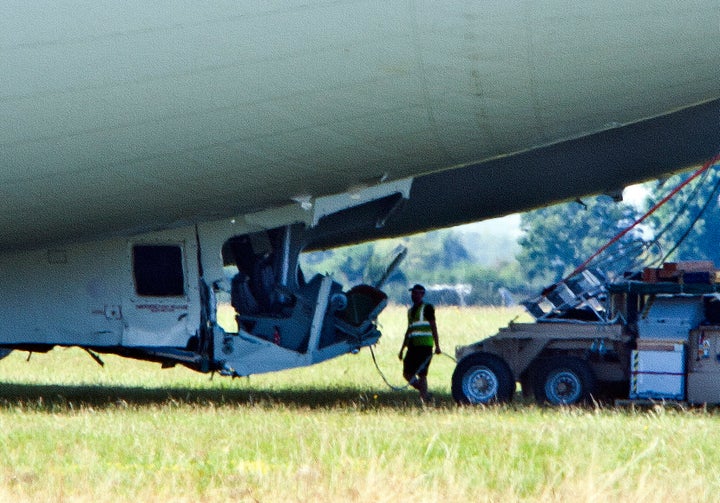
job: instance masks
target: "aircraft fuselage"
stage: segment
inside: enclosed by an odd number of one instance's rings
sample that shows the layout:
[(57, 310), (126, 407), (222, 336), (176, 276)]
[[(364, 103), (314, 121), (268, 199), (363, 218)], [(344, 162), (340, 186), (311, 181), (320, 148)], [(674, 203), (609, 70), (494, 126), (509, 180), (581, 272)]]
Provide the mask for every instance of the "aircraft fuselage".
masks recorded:
[[(345, 291), (329, 274), (304, 279), (297, 258), (313, 229), (322, 228), (322, 220), (340, 209), (342, 202), (331, 197), (306, 210), (296, 205), (260, 213), (122, 238), (111, 238), (0, 255), (0, 268), (3, 272), (0, 347), (3, 357), (11, 350), (47, 351), (56, 346), (77, 346), (92, 351), (160, 362), (165, 366), (180, 364), (201, 372), (216, 371), (226, 375), (247, 375), (313, 364), (375, 344), (380, 336), (374, 321), (387, 303), (387, 295), (371, 285), (359, 285)], [(373, 206), (379, 198), (403, 196), (402, 185), (390, 184), (385, 194), (374, 190), (364, 191), (353, 204)], [(342, 209), (354, 211), (350, 204)]]
[[(292, 0), (187, 4), (179, 1), (114, 3), (40, 0), (33, 2), (4, 2), (0, 9), (0, 250), (104, 236), (127, 235), (282, 206), (290, 201), (350, 192), (383, 180), (399, 180), (471, 165), (484, 183), (471, 179), (477, 194), (500, 193), (505, 204), (458, 208), (455, 216), (433, 225), (468, 222), (595, 190), (600, 191), (684, 167), (706, 153), (695, 150), (670, 165), (659, 163), (653, 168), (610, 170), (590, 186), (575, 184), (548, 160), (503, 166), (499, 173), (485, 163), (597, 133), (614, 130), (720, 98), (717, 73), (720, 66), (720, 5), (714, 0), (645, 2), (631, 1), (464, 2), (453, 0), (404, 2)], [(538, 189), (522, 176), (532, 169), (564, 190), (543, 192), (542, 198), (527, 197)], [(414, 232), (428, 226), (414, 217), (392, 232)], [(587, 159), (573, 158), (580, 179)], [(505, 178), (523, 180), (523, 185), (503, 184)], [(589, 149), (582, 156), (602, 155)]]

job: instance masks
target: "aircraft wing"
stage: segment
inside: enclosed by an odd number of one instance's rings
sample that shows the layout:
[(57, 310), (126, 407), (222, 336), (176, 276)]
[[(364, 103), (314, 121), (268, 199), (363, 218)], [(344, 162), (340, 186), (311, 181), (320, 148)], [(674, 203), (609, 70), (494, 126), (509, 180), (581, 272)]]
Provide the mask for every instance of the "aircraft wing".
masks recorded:
[(352, 229), (351, 221), (329, 221), (312, 244), (320, 246), (419, 231), (501, 215), (580, 195), (620, 189), (624, 185), (684, 169), (711, 157), (719, 147), (720, 85), (720, 4), (715, 0), (640, 2), (615, 1), (461, 2), (446, 0), (405, 2), (290, 0), (247, 2), (81, 2), (77, 0), (3, 1), (0, 11), (0, 249), (18, 249), (96, 237), (135, 233), (246, 213), (334, 194), (354, 195), (359, 189), (388, 181), (412, 180), (409, 200), (381, 202), (382, 228), (371, 232)]

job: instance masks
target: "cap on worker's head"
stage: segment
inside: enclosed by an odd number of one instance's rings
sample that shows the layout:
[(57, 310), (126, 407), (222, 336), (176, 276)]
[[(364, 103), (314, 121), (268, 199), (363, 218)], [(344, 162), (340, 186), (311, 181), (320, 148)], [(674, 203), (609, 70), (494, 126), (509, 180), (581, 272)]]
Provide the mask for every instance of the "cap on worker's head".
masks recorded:
[(419, 284), (415, 284), (409, 291), (416, 291), (425, 292), (425, 288), (424, 286)]

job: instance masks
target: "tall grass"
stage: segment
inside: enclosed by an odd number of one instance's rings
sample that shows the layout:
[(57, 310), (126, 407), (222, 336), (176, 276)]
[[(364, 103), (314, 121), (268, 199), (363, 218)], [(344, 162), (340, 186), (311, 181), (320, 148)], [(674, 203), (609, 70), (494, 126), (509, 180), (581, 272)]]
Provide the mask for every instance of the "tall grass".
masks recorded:
[[(233, 380), (194, 373), (182, 368), (162, 370), (156, 365), (108, 356), (102, 369), (78, 349), (58, 349), (46, 354), (26, 355), (14, 353), (0, 363), (4, 383), (0, 391), (0, 500), (5, 501), (339, 501), (716, 501), (720, 490), (720, 422), (715, 412), (703, 410), (582, 408), (542, 409), (528, 403), (494, 407), (457, 408), (448, 395), (453, 364), (447, 357), (433, 360), (429, 381), (438, 401), (431, 407), (421, 405), (414, 390), (393, 391), (384, 386), (367, 351), (312, 367)], [(442, 308), (437, 311), (443, 350), (489, 335), (517, 315), (518, 311)], [(379, 366), (396, 385), (401, 383), (397, 353), (405, 324), (403, 308), (392, 307), (380, 318), (385, 335), (376, 349)]]

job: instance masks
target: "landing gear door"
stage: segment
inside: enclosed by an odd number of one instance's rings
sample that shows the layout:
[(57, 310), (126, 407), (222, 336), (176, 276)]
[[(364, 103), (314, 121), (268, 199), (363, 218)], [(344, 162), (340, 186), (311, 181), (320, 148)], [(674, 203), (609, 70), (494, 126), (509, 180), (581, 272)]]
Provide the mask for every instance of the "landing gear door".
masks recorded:
[(135, 242), (130, 244), (130, 271), (129, 294), (124, 296), (123, 311), (124, 328), (122, 346), (167, 347), (186, 347), (190, 338), (194, 336), (199, 325), (199, 306), (196, 244), (193, 238), (150, 243), (146, 242)]

